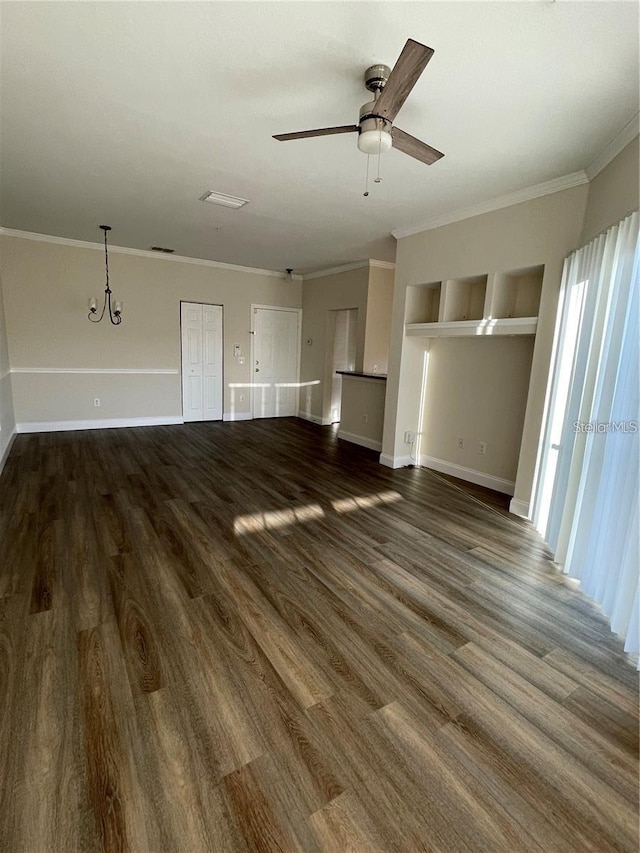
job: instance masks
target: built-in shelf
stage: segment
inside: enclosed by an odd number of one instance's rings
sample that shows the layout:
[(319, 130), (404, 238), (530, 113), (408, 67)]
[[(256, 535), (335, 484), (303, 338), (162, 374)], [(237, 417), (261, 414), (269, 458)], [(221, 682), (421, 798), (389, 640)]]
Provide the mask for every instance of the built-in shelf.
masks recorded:
[(405, 330), (407, 335), (427, 337), (512, 335), (535, 335), (536, 331), (544, 270), (543, 264), (511, 271), (472, 276), (410, 286), (407, 290), (407, 298), (405, 316)]
[(535, 335), (538, 321), (537, 317), (523, 318), (488, 319), (429, 323), (414, 323), (405, 325), (405, 333), (409, 336), (434, 337), (451, 337), (460, 336), (473, 337), (477, 336), (520, 335)]

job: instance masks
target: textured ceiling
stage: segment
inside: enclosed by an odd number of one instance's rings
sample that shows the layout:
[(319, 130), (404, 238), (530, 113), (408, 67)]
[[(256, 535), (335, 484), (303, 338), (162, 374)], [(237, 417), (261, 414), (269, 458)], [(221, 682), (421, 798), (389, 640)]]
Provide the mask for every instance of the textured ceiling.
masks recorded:
[[(99, 242), (98, 223), (111, 223), (113, 244), (145, 249), (153, 245), (173, 247), (177, 254), (271, 269), (316, 269), (370, 257), (392, 261), (396, 245), (389, 232), (583, 169), (638, 112), (638, 5), (634, 2), (385, 2), (68, 3), (6, 2), (1, 4), (2, 44), (0, 222), (5, 227)], [(382, 180), (364, 199), (366, 156), (358, 151), (355, 134), (279, 143), (270, 138), (275, 133), (357, 122), (358, 107), (369, 98), (361, 80), (364, 69), (375, 61), (393, 65), (408, 36), (435, 48), (435, 55), (396, 119), (398, 126), (445, 152), (445, 158), (429, 168), (394, 150), (382, 158)], [(209, 188), (250, 199), (239, 212), (212, 206), (197, 200)]]

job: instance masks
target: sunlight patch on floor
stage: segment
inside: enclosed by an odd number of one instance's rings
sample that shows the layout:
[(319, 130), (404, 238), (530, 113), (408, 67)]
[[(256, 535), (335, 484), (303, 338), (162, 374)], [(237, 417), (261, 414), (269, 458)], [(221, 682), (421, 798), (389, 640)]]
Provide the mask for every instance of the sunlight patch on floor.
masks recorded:
[[(234, 521), (234, 535), (241, 536), (262, 531), (281, 529), (295, 524), (312, 522), (325, 517), (325, 512), (319, 504), (310, 504), (297, 507), (289, 507), (271, 511), (254, 513), (237, 516)], [(398, 492), (391, 490), (368, 495), (354, 496), (330, 502), (333, 509), (338, 515), (358, 510), (364, 510), (395, 503), (403, 498)]]
[(323, 518), (325, 514), (322, 508), (317, 503), (294, 508), (287, 508), (266, 512), (260, 512), (239, 516), (234, 521), (234, 534), (239, 535), (244, 535), (261, 531), (279, 529), (299, 523), (305, 523)]
[(340, 514), (357, 510), (374, 508), (378, 506), (390, 504), (402, 500), (402, 496), (396, 491), (388, 491), (367, 495), (350, 497), (338, 500), (332, 502), (332, 506), (335, 511)]

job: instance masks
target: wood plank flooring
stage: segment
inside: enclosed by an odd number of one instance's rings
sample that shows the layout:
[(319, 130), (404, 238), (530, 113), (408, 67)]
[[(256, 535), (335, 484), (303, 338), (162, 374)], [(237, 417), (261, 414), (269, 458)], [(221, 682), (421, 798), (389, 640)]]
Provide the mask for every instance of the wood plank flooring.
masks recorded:
[(243, 851), (385, 851), (505, 851), (638, 851), (638, 677), (597, 608), (564, 582), (532, 528), (499, 505), (425, 470), (389, 470), (377, 464), (375, 453), (338, 441), (333, 430), (291, 419), (207, 424), (18, 436), (0, 482), (0, 850), (10, 853), (105, 851), (216, 853)]

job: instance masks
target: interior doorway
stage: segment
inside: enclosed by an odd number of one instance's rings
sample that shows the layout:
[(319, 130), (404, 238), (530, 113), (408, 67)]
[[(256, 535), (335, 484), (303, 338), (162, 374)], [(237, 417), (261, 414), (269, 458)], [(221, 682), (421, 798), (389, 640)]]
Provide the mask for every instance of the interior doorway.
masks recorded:
[(223, 382), (223, 308), (219, 305), (185, 302), (180, 302), (181, 316), (182, 396), (183, 418), (185, 422), (215, 420), (222, 420)]
[(356, 330), (358, 309), (347, 309), (330, 311), (333, 340), (331, 374), (331, 402), (330, 415), (332, 423), (339, 423), (341, 416), (342, 375), (335, 371), (342, 370), (355, 370), (356, 344)]
[(253, 374), (252, 393), (254, 418), (266, 418), (295, 416), (298, 410), (301, 309), (260, 306), (252, 306), (252, 364)]

